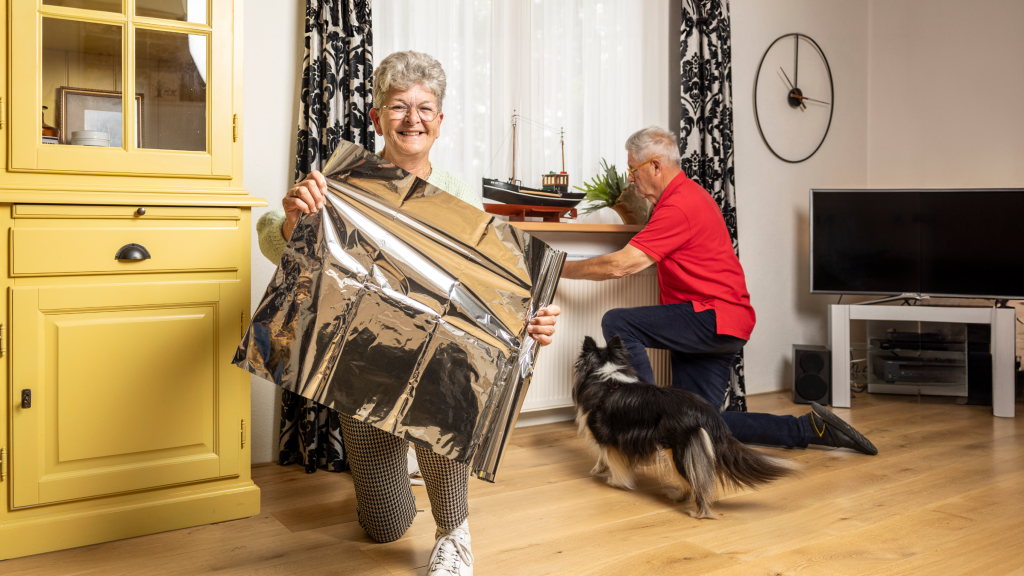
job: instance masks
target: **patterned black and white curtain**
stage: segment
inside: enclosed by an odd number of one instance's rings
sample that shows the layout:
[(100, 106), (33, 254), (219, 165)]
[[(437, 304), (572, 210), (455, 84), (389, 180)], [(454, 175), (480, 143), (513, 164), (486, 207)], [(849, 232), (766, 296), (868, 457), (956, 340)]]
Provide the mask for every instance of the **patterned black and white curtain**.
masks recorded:
[[(296, 153), (295, 182), (300, 181), (327, 161), (342, 138), (370, 149), (374, 150), (374, 134), (369, 116), (372, 105), (371, 79), (373, 70), (370, 0), (307, 0), (305, 27), (305, 42)], [(321, 467), (336, 473), (347, 470), (348, 465), (340, 432), (338, 413), (284, 390), (279, 438), (279, 462), (283, 465), (302, 462), (309, 474)]]
[[(721, 209), (737, 255), (739, 255), (735, 199), (731, 55), (731, 36), (728, 0), (682, 0), (681, 41), (681, 98), (680, 151), (684, 173), (712, 194)], [(743, 355), (741, 350), (734, 363), (723, 410), (746, 411)]]

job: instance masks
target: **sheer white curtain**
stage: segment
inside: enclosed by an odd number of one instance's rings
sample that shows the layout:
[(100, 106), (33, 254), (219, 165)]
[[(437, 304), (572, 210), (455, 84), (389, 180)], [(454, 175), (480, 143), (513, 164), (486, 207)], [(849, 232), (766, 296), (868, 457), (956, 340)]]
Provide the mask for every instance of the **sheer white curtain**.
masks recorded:
[[(516, 176), (526, 185), (540, 187), (540, 174), (563, 169), (558, 129), (565, 129), (565, 167), (573, 187), (594, 176), (603, 157), (623, 171), (626, 165), (625, 138), (650, 122), (667, 124), (667, 79), (651, 81), (651, 75), (667, 70), (667, 52), (651, 49), (653, 34), (667, 46), (667, 0), (648, 1), (622, 0), (389, 0), (376, 2), (373, 7), (374, 63), (395, 51), (414, 50), (429, 53), (440, 61), (449, 79), (440, 136), (431, 153), (431, 161), (451, 171), (480, 191), (482, 177), (506, 179), (511, 175), (511, 117), (514, 111), (530, 121), (519, 125)], [(649, 91), (666, 94), (664, 106), (652, 105)], [(554, 128), (550, 132), (535, 124)], [(378, 137), (378, 151), (384, 142)], [(619, 222), (613, 214), (609, 222)]]

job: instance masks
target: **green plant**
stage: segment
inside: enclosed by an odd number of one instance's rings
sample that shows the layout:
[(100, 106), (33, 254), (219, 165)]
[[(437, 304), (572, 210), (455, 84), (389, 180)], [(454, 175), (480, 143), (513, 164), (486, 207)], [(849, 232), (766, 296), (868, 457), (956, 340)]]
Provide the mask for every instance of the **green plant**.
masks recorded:
[(585, 200), (589, 203), (579, 215), (585, 215), (605, 207), (612, 207), (618, 202), (621, 195), (628, 185), (627, 175), (626, 171), (620, 174), (616, 171), (615, 165), (609, 165), (606, 160), (602, 158), (601, 163), (602, 171), (596, 175), (590, 182), (585, 183), (583, 187), (574, 187), (575, 189), (586, 193)]

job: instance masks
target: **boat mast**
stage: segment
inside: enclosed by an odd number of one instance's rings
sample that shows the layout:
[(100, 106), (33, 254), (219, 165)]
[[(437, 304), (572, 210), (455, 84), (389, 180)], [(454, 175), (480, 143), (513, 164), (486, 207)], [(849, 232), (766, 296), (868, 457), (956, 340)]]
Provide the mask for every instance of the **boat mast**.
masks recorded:
[(560, 127), (561, 154), (562, 152), (562, 173), (565, 173), (565, 169), (564, 146), (564, 127)]
[(510, 183), (514, 185), (516, 180), (515, 176), (516, 160), (516, 134), (517, 116), (514, 109), (512, 119), (512, 151), (513, 155), (512, 164), (512, 175)]

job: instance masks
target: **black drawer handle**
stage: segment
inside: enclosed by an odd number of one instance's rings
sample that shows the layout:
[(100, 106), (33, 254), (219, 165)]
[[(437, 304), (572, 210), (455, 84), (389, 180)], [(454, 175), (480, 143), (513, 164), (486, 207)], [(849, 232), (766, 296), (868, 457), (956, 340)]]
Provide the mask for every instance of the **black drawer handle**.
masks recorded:
[(119, 249), (115, 255), (115, 259), (121, 261), (133, 261), (149, 259), (152, 257), (151, 256), (144, 246), (132, 243), (124, 246)]

